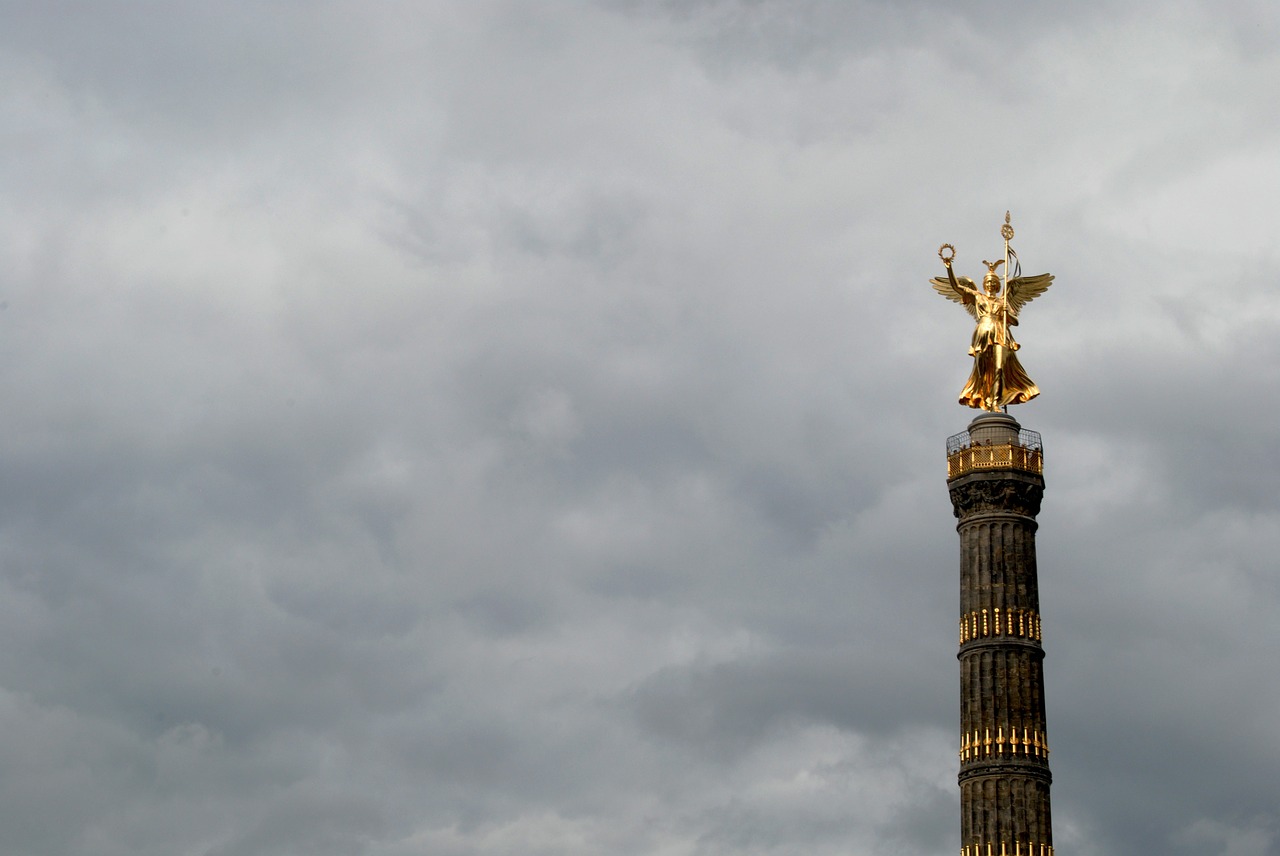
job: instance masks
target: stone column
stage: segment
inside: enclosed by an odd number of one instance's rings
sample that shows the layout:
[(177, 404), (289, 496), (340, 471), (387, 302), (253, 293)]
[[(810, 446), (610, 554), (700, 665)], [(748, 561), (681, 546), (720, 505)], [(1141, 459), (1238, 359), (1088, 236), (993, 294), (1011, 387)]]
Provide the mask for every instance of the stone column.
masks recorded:
[(1025, 431), (1007, 414), (985, 413), (971, 422), (967, 438), (960, 434), (949, 443), (949, 486), (961, 547), (959, 650), (961, 689), (960, 787), (962, 856), (1050, 856), (1052, 850), (1049, 789), (1050, 785), (1035, 544), (1036, 520), (1043, 494), (1042, 459), (1038, 435)]

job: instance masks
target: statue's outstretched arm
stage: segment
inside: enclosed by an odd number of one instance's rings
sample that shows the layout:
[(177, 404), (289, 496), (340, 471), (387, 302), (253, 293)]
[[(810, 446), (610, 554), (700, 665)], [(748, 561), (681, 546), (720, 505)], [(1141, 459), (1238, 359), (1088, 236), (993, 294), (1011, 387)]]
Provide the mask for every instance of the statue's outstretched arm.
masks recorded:
[[(943, 262), (947, 272), (947, 279), (936, 277), (930, 279), (930, 283), (933, 289), (942, 296), (954, 302), (961, 304), (971, 316), (976, 318), (977, 291), (973, 288), (974, 282), (966, 277), (957, 277), (954, 272), (952, 262), (954, 255), (954, 248), (948, 244), (944, 244), (939, 251), (939, 257)], [(951, 250), (951, 255), (947, 255), (947, 250)]]
[(976, 289), (968, 288), (961, 284), (957, 279), (954, 273), (950, 260), (944, 260), (944, 264), (946, 268), (949, 281), (952, 288), (957, 294), (961, 296), (962, 301), (967, 301), (972, 295), (977, 293)]

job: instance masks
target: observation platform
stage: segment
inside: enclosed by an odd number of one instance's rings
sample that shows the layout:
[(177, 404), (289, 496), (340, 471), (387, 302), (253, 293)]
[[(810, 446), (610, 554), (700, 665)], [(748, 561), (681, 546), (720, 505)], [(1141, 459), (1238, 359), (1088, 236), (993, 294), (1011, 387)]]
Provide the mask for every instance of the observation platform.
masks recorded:
[(975, 472), (1012, 469), (1039, 475), (1043, 475), (1043, 451), (1041, 435), (1037, 432), (1022, 428), (1014, 418), (1002, 413), (985, 413), (973, 419), (967, 430), (949, 437), (947, 443), (948, 480)]

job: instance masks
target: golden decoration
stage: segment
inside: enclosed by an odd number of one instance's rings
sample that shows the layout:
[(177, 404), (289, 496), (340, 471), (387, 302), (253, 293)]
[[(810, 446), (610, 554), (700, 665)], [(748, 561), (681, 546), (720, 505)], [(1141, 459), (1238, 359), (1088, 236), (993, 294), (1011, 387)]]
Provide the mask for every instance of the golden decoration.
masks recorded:
[[(974, 610), (963, 615), (959, 620), (960, 644), (982, 638), (1004, 635), (1039, 640), (1039, 615), (1032, 610), (996, 607), (991, 611), (994, 616), (994, 622), (986, 609), (980, 611)], [(1016, 630), (1014, 619), (1015, 612), (1017, 616)]]
[[(1052, 845), (1030, 841), (1027, 845), (1026, 856), (1037, 856), (1038, 849), (1038, 856), (1053, 856), (1054, 850)], [(983, 856), (984, 848), (980, 842), (962, 845), (961, 856)], [(1021, 849), (1022, 844), (1019, 840), (1014, 842), (1015, 849), (1013, 853), (1007, 852), (1008, 840), (1001, 840), (999, 856), (1023, 856)], [(993, 852), (993, 845), (989, 841), (985, 847), (986, 856), (996, 856)]]
[[(953, 245), (943, 243), (938, 254), (946, 269), (947, 278), (933, 278), (930, 283), (939, 294), (962, 305), (976, 322), (969, 352), (974, 361), (970, 376), (959, 397), (959, 403), (969, 407), (1002, 413), (1010, 404), (1024, 403), (1039, 395), (1039, 389), (1024, 372), (1015, 352), (1021, 348), (1008, 329), (1017, 325), (1019, 314), (1023, 306), (1047, 290), (1055, 277), (1051, 274), (1022, 277), (1017, 256), (1009, 244), (1014, 234), (1007, 211), (1005, 222), (1001, 229), (1005, 247), (1005, 258), (993, 262), (983, 261), (987, 268), (980, 291), (971, 278), (955, 276), (952, 264), (956, 254)], [(996, 269), (1003, 265), (1005, 269), (1003, 279)], [(1016, 265), (1014, 276), (1009, 275), (1011, 263)]]

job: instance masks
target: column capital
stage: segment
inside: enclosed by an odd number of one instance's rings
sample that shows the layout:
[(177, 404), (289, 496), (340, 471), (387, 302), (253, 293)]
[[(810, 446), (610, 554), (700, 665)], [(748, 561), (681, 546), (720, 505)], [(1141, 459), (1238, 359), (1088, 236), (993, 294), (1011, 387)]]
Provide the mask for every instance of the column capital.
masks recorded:
[(1012, 470), (1001, 470), (970, 473), (947, 482), (955, 517), (962, 520), (977, 514), (987, 513), (1020, 515), (1034, 519), (1040, 510), (1044, 487), (1044, 481), (1040, 476), (1030, 473)]

